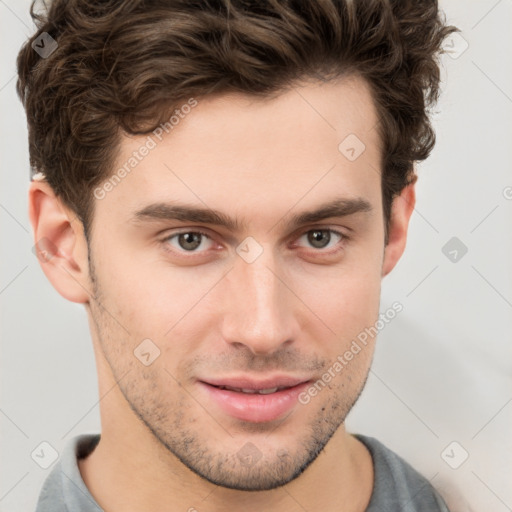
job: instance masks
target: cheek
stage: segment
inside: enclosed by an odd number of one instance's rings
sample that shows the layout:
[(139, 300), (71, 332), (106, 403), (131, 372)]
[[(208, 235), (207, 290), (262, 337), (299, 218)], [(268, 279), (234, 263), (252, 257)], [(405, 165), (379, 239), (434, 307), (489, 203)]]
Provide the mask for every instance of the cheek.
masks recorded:
[(365, 329), (374, 324), (378, 317), (380, 288), (377, 283), (364, 282), (364, 286), (359, 282), (350, 282), (344, 281), (342, 288), (332, 289), (314, 306), (324, 324), (326, 324), (334, 334), (334, 342), (331, 336), (321, 338), (315, 335), (315, 339), (325, 340), (326, 350), (336, 356), (344, 352), (350, 345), (351, 341), (357, 338)]
[(111, 241), (103, 245), (94, 257), (98, 280), (101, 286), (102, 301), (109, 310), (121, 323), (126, 324), (133, 337), (161, 337), (196, 305), (216, 280), (214, 275), (205, 275), (192, 267), (184, 268), (171, 267), (156, 250), (138, 251), (125, 250), (120, 256), (115, 256), (114, 247), (122, 247), (122, 242)]
[[(365, 257), (363, 254), (356, 254), (335, 267), (320, 267), (307, 273), (302, 273), (300, 277), (297, 276), (297, 295), (318, 315), (319, 321), (314, 323), (313, 328), (317, 330), (326, 330), (320, 319), (334, 332), (337, 340), (346, 341), (356, 336), (366, 327), (373, 324), (379, 316), (380, 294), (381, 293), (381, 262), (374, 257), (371, 258)], [(317, 329), (314, 327), (314, 325), (319, 324)]]

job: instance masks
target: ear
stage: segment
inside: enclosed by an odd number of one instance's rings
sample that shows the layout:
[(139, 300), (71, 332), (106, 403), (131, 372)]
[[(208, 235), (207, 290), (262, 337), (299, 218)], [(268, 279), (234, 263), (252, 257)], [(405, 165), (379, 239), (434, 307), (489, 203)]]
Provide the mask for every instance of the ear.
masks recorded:
[(48, 183), (42, 180), (35, 180), (30, 183), (29, 194), (29, 216), (33, 231), (35, 244), (33, 249), (46, 276), (53, 286), (62, 296), (70, 301), (78, 303), (88, 303), (91, 296), (89, 277), (88, 250), (82, 223), (70, 209), (66, 208)]
[(416, 200), (415, 191), (415, 184), (416, 178), (413, 183), (405, 187), (399, 196), (395, 197), (392, 204), (388, 236), (388, 243), (385, 248), (382, 270), (382, 277), (386, 276), (395, 266), (404, 252), (406, 244), (409, 221), (415, 205)]

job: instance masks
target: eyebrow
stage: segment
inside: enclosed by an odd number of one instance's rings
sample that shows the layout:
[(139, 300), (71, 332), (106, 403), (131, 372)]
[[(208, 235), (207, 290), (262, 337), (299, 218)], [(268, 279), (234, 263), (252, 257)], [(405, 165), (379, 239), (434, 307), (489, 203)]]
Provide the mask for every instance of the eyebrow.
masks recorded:
[[(197, 207), (192, 205), (176, 202), (163, 203), (159, 202), (147, 206), (135, 212), (132, 221), (139, 222), (165, 220), (173, 220), (222, 226), (234, 232), (243, 232), (246, 226), (237, 219), (232, 218), (217, 210)], [(313, 210), (301, 212), (292, 216), (290, 220), (286, 222), (287, 227), (292, 229), (307, 223), (311, 223), (334, 217), (344, 217), (358, 213), (367, 213), (373, 210), (372, 206), (366, 199), (359, 197), (357, 198), (337, 198), (321, 205)]]

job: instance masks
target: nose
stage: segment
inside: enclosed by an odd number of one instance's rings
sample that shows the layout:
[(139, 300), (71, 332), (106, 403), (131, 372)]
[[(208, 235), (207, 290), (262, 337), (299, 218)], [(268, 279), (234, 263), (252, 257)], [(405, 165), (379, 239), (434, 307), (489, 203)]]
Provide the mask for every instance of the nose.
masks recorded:
[(223, 322), (223, 338), (228, 343), (239, 347), (246, 346), (254, 355), (267, 355), (277, 351), (285, 345), (290, 344), (296, 339), (299, 330), (294, 310), (298, 302), (289, 288), (282, 270), (276, 266), (275, 260), (269, 249), (265, 249), (261, 255), (253, 263), (248, 263), (241, 258), (237, 258), (231, 271), (226, 277), (225, 287), (222, 297), (226, 297)]

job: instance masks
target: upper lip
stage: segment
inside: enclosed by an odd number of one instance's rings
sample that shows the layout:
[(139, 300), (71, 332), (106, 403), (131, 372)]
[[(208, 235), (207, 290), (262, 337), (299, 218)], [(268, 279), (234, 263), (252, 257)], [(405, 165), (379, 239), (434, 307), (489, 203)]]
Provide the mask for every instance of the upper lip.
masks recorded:
[(307, 378), (300, 378), (281, 375), (283, 376), (278, 376), (268, 377), (264, 379), (252, 379), (246, 376), (236, 377), (228, 377), (205, 379), (199, 379), (203, 382), (215, 386), (226, 386), (235, 388), (256, 390), (269, 389), (281, 387), (286, 388), (292, 387), (311, 380)]

